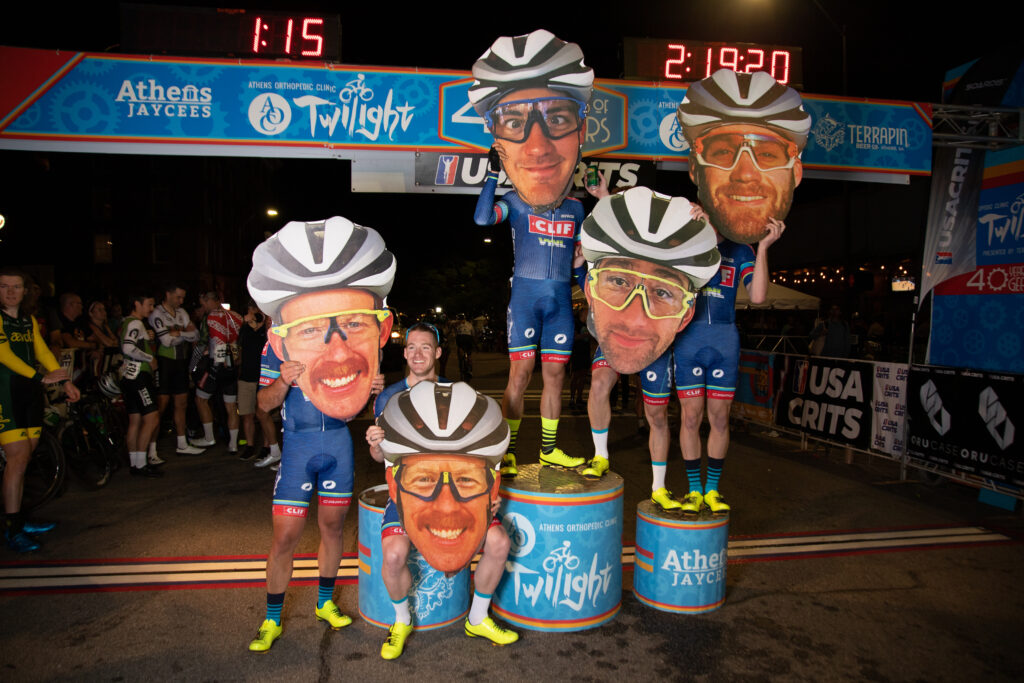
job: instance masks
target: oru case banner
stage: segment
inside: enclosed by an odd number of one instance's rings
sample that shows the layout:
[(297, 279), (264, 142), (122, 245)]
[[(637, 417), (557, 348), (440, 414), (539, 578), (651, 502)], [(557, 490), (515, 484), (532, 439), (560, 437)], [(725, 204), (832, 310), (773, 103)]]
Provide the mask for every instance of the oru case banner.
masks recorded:
[(782, 427), (807, 433), (810, 437), (844, 444), (866, 451), (871, 443), (873, 414), (872, 407), (873, 363), (816, 357), (786, 356), (776, 412), (776, 423)]
[(915, 365), (911, 369), (908, 389), (910, 426), (907, 452), (909, 456), (938, 465), (944, 470), (1017, 486), (1024, 486), (1024, 452), (1015, 430), (1024, 423), (1024, 376)]

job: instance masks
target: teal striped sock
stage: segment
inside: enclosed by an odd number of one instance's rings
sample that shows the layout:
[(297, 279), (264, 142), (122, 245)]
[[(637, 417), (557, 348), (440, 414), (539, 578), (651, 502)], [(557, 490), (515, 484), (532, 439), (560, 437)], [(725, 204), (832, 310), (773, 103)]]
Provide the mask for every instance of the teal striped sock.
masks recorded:
[(687, 476), (690, 491), (702, 491), (701, 478), (701, 461), (697, 459), (695, 460), (684, 460)]
[(323, 607), (326, 602), (332, 599), (334, 589), (336, 580), (336, 577), (323, 577), (319, 577), (319, 582), (317, 606), (318, 609)]
[(285, 593), (282, 593), (276, 594), (267, 593), (267, 611), (266, 618), (274, 621), (279, 626), (281, 623), (281, 617)]
[(724, 463), (724, 458), (718, 459), (708, 457), (707, 482), (704, 492), (712, 490), (718, 490), (719, 481)]

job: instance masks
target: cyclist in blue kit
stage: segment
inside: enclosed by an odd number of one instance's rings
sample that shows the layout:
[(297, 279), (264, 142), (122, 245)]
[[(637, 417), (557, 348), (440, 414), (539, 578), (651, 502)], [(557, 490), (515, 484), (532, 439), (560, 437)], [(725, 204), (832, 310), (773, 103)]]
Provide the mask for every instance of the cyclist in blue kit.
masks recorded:
[[(575, 334), (570, 295), (575, 265), (581, 278), (584, 262), (578, 250), (579, 227), (584, 217), (582, 202), (567, 197), (580, 156), (585, 131), (584, 122), (592, 91), (593, 71), (584, 64), (582, 51), (577, 44), (562, 41), (544, 29), (526, 35), (500, 38), (475, 62), (469, 97), (477, 113), (483, 116), (495, 140), (489, 158), (489, 170), (473, 217), (478, 225), (493, 225), (509, 219), (512, 231), (515, 260), (507, 322), (510, 369), (501, 409), (511, 431), (511, 442), (500, 471), (503, 476), (516, 476), (516, 442), (523, 411), (524, 393), (531, 378), (539, 348), (543, 381), (541, 402), (542, 434), (540, 461), (549, 466), (578, 467), (586, 460), (568, 455), (555, 445), (561, 409), (561, 392)], [(504, 169), (515, 190), (494, 201), (500, 168)]]
[(258, 404), (265, 412), (282, 405), (283, 441), (281, 464), (275, 483), (273, 503), (273, 545), (267, 561), (267, 615), (249, 649), (265, 653), (281, 633), (281, 614), (285, 590), (291, 578), (294, 552), (302, 533), (313, 492), (317, 491), (320, 543), (318, 555), (319, 587), (315, 616), (335, 630), (351, 624), (351, 618), (341, 613), (332, 598), (342, 552), (342, 529), (353, 491), (352, 443), (347, 424), (365, 405), (378, 375), (380, 351), (389, 338), (393, 321), (383, 302), (393, 283), (395, 260), (376, 231), (355, 224), (340, 216), (320, 222), (291, 222), (256, 248), (248, 281), (249, 293), (263, 312), (278, 324), (272, 327), (263, 354)]
[[(738, 377), (739, 335), (735, 325), (735, 297), (741, 280), (754, 304), (765, 301), (769, 284), (767, 249), (781, 237), (795, 188), (803, 178), (800, 157), (811, 123), (798, 92), (775, 81), (767, 73), (739, 74), (725, 68), (692, 85), (677, 110), (677, 117), (691, 148), (689, 175), (697, 186), (700, 202), (717, 230), (722, 261), (718, 273), (699, 293), (693, 322), (676, 338), (672, 351), (674, 363), (664, 355), (643, 373), (645, 408), (651, 428), (652, 465), (656, 475), (663, 478), (668, 449), (667, 405), (671, 381), (670, 364), (674, 365), (675, 386), (683, 410), (680, 440), (690, 491), (681, 502), (670, 497), (658, 503), (664, 508), (697, 514), (704, 504), (714, 513), (731, 509), (717, 489), (729, 443), (729, 415)], [(706, 480), (702, 484), (700, 427), (706, 403), (710, 432), (707, 445), (708, 460)], [(757, 241), (756, 253), (749, 244)]]

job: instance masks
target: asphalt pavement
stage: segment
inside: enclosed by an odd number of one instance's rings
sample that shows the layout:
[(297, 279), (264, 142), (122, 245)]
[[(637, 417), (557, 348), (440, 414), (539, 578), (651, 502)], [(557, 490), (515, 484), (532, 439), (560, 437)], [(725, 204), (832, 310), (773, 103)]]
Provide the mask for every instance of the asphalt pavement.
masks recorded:
[[(256, 655), (246, 649), (264, 615), (263, 566), (270, 545), (272, 473), (228, 455), (221, 444), (196, 457), (168, 455), (163, 479), (139, 479), (119, 470), (105, 489), (89, 492), (71, 480), (65, 494), (42, 508), (37, 516), (59, 522), (40, 551), (23, 557), (0, 549), (0, 678), (5, 681), (159, 681), (472, 680), (520, 681), (697, 680), (1017, 681), (1024, 670), (1024, 545), (1022, 515), (977, 503), (977, 492), (956, 483), (900, 481), (894, 464), (858, 453), (849, 464), (842, 450), (800, 450), (797, 442), (737, 424), (720, 488), (732, 504), (724, 607), (701, 614), (662, 613), (638, 601), (632, 591), (637, 505), (649, 495), (650, 471), (645, 439), (631, 410), (615, 410), (610, 439), (612, 469), (625, 479), (622, 608), (614, 619), (599, 628), (572, 632), (521, 631), (520, 642), (502, 649), (463, 635), (460, 624), (412, 635), (400, 660), (385, 663), (378, 654), (386, 632), (358, 618), (356, 506), (346, 522), (344, 558), (335, 600), (356, 622), (336, 633), (314, 619), (317, 536), (312, 512), (298, 550), (295, 581), (288, 591), (283, 616), (284, 632), (268, 654)], [(350, 423), (356, 448), (356, 492), (383, 482), (383, 468), (368, 457), (362, 435), (370, 422), (365, 416)], [(589, 455), (592, 449), (585, 412), (564, 409), (558, 444), (571, 454)], [(519, 445), (520, 461), (534, 462), (539, 445), (539, 376), (530, 387)], [(474, 386), (498, 398), (504, 385), (507, 361), (498, 354), (477, 354)], [(685, 476), (677, 444), (668, 461), (668, 488), (683, 493)], [(164, 438), (161, 451), (173, 452), (173, 440)]]

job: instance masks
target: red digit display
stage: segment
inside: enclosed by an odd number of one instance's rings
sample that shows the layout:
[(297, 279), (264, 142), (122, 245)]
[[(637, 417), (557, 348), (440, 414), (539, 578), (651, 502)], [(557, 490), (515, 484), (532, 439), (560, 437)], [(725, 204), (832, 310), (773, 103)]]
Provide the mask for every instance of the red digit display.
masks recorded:
[(771, 75), (779, 82), (785, 84), (789, 84), (790, 72), (790, 52), (786, 51), (773, 51), (771, 57)]
[(305, 18), (303, 22), (303, 28), (302, 35), (304, 39), (316, 42), (316, 49), (304, 50), (300, 53), (305, 57), (321, 56), (323, 52), (323, 38), (321, 34), (310, 31), (310, 26), (322, 27), (323, 23), (323, 19), (319, 18)]
[(724, 47), (720, 49), (718, 62), (720, 67), (728, 68), (734, 71), (740, 71), (739, 64), (739, 52), (736, 48), (728, 47)]
[[(678, 53), (678, 59), (669, 59), (665, 61), (664, 77), (668, 79), (679, 80), (685, 79), (685, 74), (691, 71), (689, 67), (682, 68), (687, 56), (685, 44), (669, 44), (668, 49), (670, 54), (674, 52)], [(673, 67), (680, 67), (674, 70)]]
[(749, 57), (756, 57), (756, 64), (753, 58), (750, 58), (744, 70), (746, 73), (750, 73), (762, 70), (764, 65), (764, 50), (755, 48), (748, 48), (747, 52)]
[(780, 82), (801, 89), (802, 85), (802, 48), (795, 47), (741, 43), (664, 39), (632, 38), (626, 37), (623, 46), (625, 77), (646, 80), (678, 82), (688, 83), (711, 76), (717, 69), (726, 68), (742, 73), (767, 72)]

